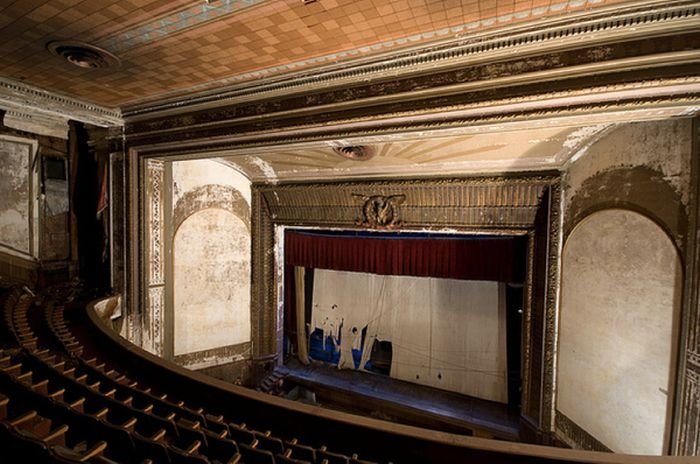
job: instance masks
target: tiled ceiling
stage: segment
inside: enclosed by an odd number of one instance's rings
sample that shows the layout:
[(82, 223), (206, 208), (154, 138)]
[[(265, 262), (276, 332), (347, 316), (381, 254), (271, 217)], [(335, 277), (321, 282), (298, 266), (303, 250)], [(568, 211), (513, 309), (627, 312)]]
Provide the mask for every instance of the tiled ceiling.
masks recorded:
[[(24, 82), (37, 87), (104, 106), (119, 107), (139, 104), (329, 64), (427, 42), (472, 34), (477, 31), (502, 27), (519, 22), (533, 21), (622, 2), (627, 0), (321, 0), (309, 3), (297, 0), (86, 0), (5, 0), (0, 5), (0, 76)], [(86, 42), (111, 52), (121, 60), (121, 67), (89, 69), (77, 67), (48, 52), (46, 46), (53, 39)]]

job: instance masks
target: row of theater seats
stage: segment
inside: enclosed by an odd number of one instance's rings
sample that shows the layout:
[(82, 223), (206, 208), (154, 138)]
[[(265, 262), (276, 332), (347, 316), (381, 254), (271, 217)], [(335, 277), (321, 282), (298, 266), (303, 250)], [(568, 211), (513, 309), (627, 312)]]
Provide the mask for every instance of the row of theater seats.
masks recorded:
[(0, 434), (4, 449), (22, 457), (19, 462), (171, 463), (314, 464), (371, 464), (357, 456), (331, 452), (325, 447), (308, 446), (291, 437), (280, 438), (269, 431), (257, 430), (235, 419), (176, 398), (161, 388), (143, 384), (137, 372), (128, 372), (108, 367), (110, 353), (100, 353), (101, 358), (86, 356), (84, 347), (66, 323), (63, 306), (45, 302), (40, 305), (31, 293), (15, 289), (5, 293), (2, 303), (3, 312), (2, 343), (0, 350)]

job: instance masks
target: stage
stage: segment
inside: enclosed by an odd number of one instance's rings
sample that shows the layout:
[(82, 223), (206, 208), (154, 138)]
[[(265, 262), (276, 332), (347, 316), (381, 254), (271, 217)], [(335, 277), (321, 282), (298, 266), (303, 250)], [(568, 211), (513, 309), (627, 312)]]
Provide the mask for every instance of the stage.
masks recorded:
[[(454, 433), (507, 440), (518, 440), (519, 413), (509, 410), (506, 404), (483, 400), (390, 378), (380, 374), (350, 370), (339, 370), (334, 366), (316, 361), (307, 367), (296, 360), (289, 360), (284, 366), (277, 369), (278, 373), (283, 375), (284, 390), (290, 398), (296, 399), (301, 395), (300, 401), (313, 402), (321, 406), (395, 422)], [(305, 395), (304, 389), (314, 393)]]

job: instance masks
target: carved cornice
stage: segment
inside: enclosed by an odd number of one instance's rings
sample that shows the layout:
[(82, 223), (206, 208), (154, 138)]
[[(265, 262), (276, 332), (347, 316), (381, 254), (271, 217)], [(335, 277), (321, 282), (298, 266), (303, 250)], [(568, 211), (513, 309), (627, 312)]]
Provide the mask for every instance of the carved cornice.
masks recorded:
[(540, 204), (543, 190), (557, 180), (558, 176), (532, 176), (452, 178), (421, 180), (392, 180), (365, 182), (310, 183), (275, 185), (255, 185), (265, 202), (271, 219), (275, 224), (357, 228), (362, 227), (382, 228), (391, 225), (379, 223), (363, 224), (366, 206), (358, 197), (366, 197), (368, 201), (378, 198), (401, 198), (400, 213), (401, 228), (427, 228), (441, 229), (447, 227), (463, 228), (472, 227), (480, 228), (525, 229), (531, 227)]
[(4, 115), (3, 122), (4, 126), (14, 129), (41, 135), (49, 136), (64, 139), (68, 139), (68, 119), (51, 115), (39, 113), (35, 111), (25, 111), (7, 110)]
[[(201, 137), (220, 136), (229, 133), (251, 133), (288, 127), (325, 126), (354, 118), (377, 121), (401, 115), (441, 113), (451, 108), (461, 108), (479, 105), (490, 107), (497, 106), (499, 100), (519, 100), (536, 96), (540, 106), (552, 108), (551, 94), (588, 91), (595, 75), (596, 91), (585, 93), (585, 102), (589, 104), (604, 102), (605, 95), (617, 86), (641, 87), (645, 97), (668, 97), (664, 89), (650, 88), (650, 81), (663, 86), (664, 80), (685, 79), (696, 84), (697, 78), (696, 64), (700, 59), (700, 32), (688, 32), (670, 40), (647, 38), (634, 41), (545, 53), (535, 56), (515, 55), (501, 61), (481, 63), (466, 67), (444, 70), (437, 69), (422, 75), (395, 76), (388, 80), (363, 83), (352, 87), (308, 92), (276, 99), (228, 104), (218, 107), (141, 121), (127, 119), (126, 134), (132, 140), (170, 137), (184, 141), (194, 135)], [(698, 95), (698, 88), (686, 89), (692, 95)]]
[(103, 127), (124, 125), (120, 110), (104, 107), (44, 90), (6, 78), (0, 78), (0, 107), (13, 111), (34, 113), (51, 118), (57, 118), (67, 120), (75, 120)]
[[(386, 42), (363, 48), (315, 58), (310, 63), (300, 62), (239, 75), (226, 81), (219, 81), (219, 90), (125, 108), (125, 116), (132, 118), (165, 116), (174, 112), (191, 111), (285, 96), (291, 94), (386, 79), (395, 80), (408, 74), (418, 75), (456, 67), (463, 68), (481, 62), (502, 60), (505, 56), (541, 54), (549, 51), (607, 43), (617, 43), (651, 35), (668, 35), (697, 27), (700, 10), (697, 2), (687, 1), (662, 2), (658, 1), (646, 1), (633, 5), (615, 6), (543, 21), (532, 22), (480, 33), (469, 33), (486, 25), (484, 21), (459, 25), (443, 30)], [(451, 39), (362, 59), (347, 61), (347, 57), (360, 56), (367, 52), (400, 46), (440, 36), (451, 36)], [(341, 63), (292, 74), (288, 72), (302, 67), (315, 66), (322, 62)], [(283, 77), (264, 78), (279, 73), (286, 73)], [(247, 83), (221, 88), (237, 81)]]
[(689, 116), (700, 111), (700, 76), (671, 79), (653, 79), (641, 82), (591, 87), (496, 99), (466, 104), (450, 104), (425, 110), (418, 110), (407, 104), (405, 110), (385, 113), (379, 116), (342, 113), (338, 119), (331, 121), (314, 121), (313, 117), (261, 122), (247, 122), (245, 118), (200, 126), (195, 125), (140, 134), (127, 134), (127, 142), (144, 154), (155, 153), (162, 155), (196, 155), (200, 153), (232, 154), (241, 149), (251, 154), (251, 149), (305, 144), (341, 138), (348, 143), (373, 143), (388, 140), (413, 139), (418, 132), (422, 137), (478, 134), (491, 129), (510, 130), (545, 126), (606, 123)]

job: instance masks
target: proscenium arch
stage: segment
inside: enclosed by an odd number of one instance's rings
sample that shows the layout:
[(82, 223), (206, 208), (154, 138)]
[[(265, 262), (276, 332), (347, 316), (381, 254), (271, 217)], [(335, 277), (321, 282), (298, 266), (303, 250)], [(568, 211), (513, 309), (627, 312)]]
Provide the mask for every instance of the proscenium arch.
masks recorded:
[(669, 451), (673, 409), (683, 280), (682, 261), (674, 240), (656, 221), (632, 209), (611, 208), (599, 210), (583, 218), (570, 232), (562, 250), (562, 268), (557, 380), (557, 430), (578, 446), (607, 447), (617, 452), (652, 454), (663, 454)]
[[(529, 257), (523, 338), (523, 392), (522, 421), (524, 433), (550, 432), (554, 427), (553, 411), (555, 336), (559, 270), (561, 185), (559, 173), (541, 173), (536, 175), (482, 176), (430, 179), (391, 179), (367, 181), (313, 182), (283, 183), (270, 185), (254, 184), (252, 190), (253, 237), (252, 299), (253, 339), (261, 341), (254, 344), (254, 360), (262, 371), (276, 362), (278, 328), (282, 318), (279, 301), (279, 232), (283, 227), (364, 230), (358, 223), (361, 205), (353, 194), (406, 194), (406, 201), (401, 207), (401, 231), (451, 230), (457, 233), (527, 234)], [(506, 198), (512, 199), (507, 209), (502, 201)]]

